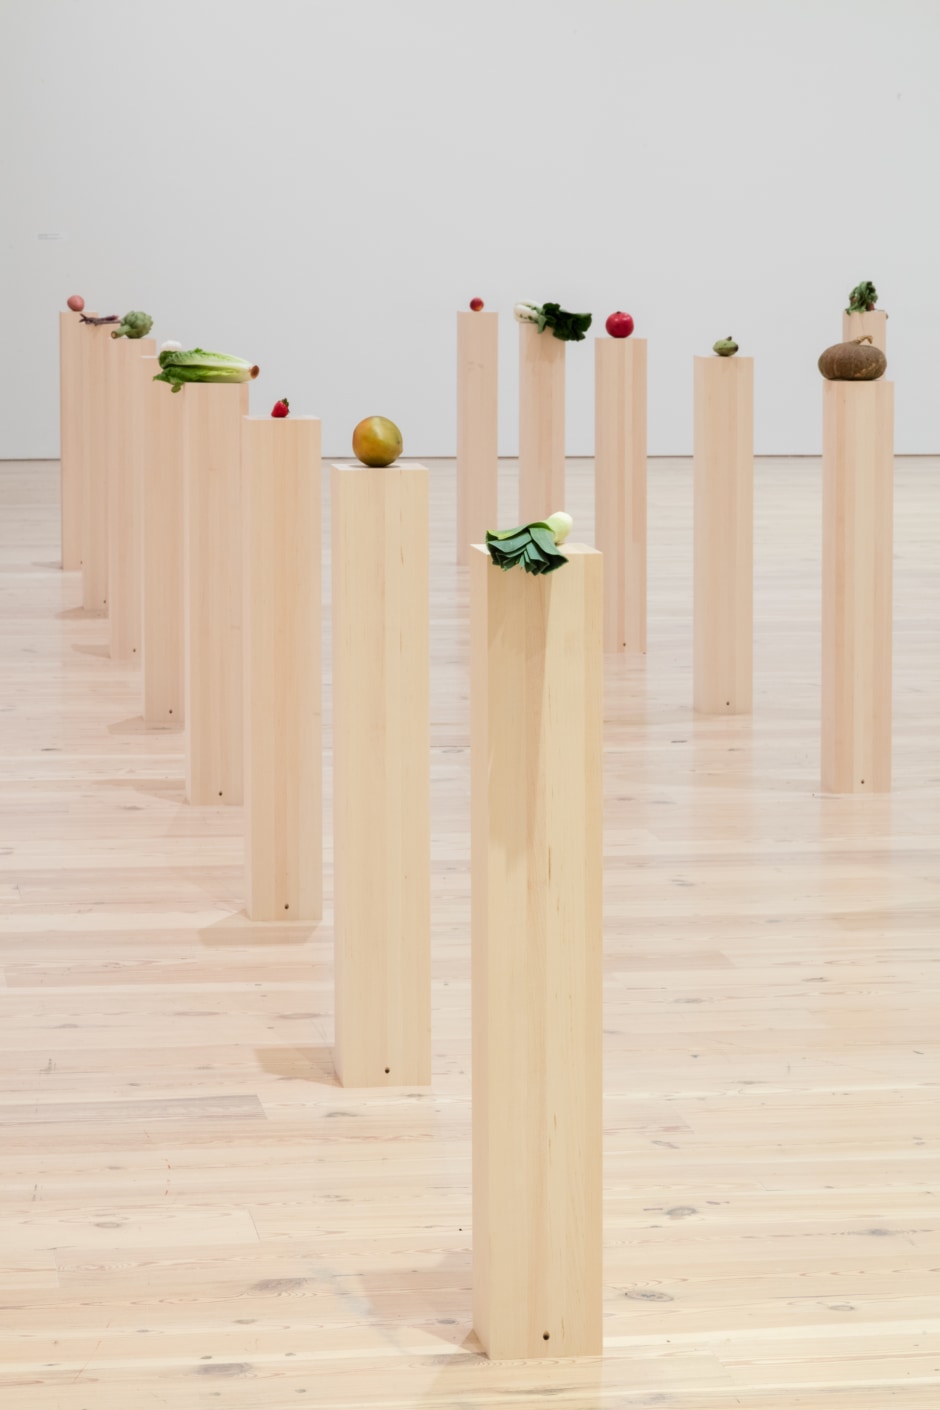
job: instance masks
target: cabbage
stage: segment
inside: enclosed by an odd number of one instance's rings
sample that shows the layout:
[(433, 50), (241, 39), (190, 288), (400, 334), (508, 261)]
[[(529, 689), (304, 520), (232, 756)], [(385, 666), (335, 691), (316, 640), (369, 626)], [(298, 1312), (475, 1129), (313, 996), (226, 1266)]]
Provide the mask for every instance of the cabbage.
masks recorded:
[(259, 376), (259, 367), (236, 357), (197, 348), (189, 351), (170, 349), (161, 350), (158, 360), (162, 370), (152, 379), (170, 384), (174, 392), (178, 392), (184, 383), (218, 383), (222, 384), (243, 383)]

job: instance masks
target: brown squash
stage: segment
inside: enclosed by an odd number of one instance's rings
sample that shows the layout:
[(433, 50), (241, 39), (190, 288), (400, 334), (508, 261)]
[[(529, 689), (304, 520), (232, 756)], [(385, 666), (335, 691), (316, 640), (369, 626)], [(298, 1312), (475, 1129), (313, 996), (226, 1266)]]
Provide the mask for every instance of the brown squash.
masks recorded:
[(884, 352), (873, 345), (871, 335), (866, 335), (852, 341), (833, 345), (823, 352), (818, 361), (819, 370), (827, 380), (866, 381), (879, 379), (886, 372), (887, 362)]

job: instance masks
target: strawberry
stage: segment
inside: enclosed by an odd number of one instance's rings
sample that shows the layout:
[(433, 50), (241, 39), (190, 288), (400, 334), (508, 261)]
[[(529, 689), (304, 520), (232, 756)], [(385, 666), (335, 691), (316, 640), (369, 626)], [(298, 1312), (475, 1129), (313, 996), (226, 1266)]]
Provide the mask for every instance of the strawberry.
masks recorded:
[(283, 418), (289, 416), (289, 403), (287, 398), (282, 398), (275, 404), (271, 413), (272, 417), (277, 418)]

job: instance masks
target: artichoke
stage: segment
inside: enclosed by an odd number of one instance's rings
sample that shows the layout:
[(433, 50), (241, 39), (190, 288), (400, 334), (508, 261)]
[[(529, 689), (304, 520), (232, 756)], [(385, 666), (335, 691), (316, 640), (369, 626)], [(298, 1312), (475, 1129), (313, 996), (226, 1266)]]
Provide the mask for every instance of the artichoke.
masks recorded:
[(153, 319), (149, 314), (139, 311), (132, 311), (124, 315), (119, 327), (112, 332), (112, 339), (125, 336), (131, 339), (139, 339), (145, 336), (152, 329)]

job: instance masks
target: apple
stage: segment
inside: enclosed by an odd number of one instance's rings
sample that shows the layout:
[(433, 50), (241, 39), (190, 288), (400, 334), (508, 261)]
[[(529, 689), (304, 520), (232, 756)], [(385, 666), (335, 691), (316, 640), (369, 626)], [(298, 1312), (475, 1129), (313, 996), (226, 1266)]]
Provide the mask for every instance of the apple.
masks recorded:
[(85, 306), (83, 297), (76, 295), (68, 297), (67, 306), (71, 311), (82, 312)]
[(606, 331), (612, 338), (627, 338), (634, 330), (634, 319), (630, 314), (622, 311), (616, 311), (609, 316), (606, 321)]
[(353, 431), (352, 446), (354, 453), (363, 464), (372, 467), (382, 467), (390, 465), (402, 452), (403, 444), (401, 431), (390, 419), (380, 416), (370, 416), (359, 422)]
[(473, 311), (481, 311), (484, 307), (484, 303), (483, 298), (475, 297), (470, 300), (469, 308)]

